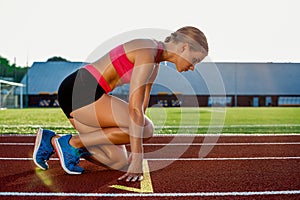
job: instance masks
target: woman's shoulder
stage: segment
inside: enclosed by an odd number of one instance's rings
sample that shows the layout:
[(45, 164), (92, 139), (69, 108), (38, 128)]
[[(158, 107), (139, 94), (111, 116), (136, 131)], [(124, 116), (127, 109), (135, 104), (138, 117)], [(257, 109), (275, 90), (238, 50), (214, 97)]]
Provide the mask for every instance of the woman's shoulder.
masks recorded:
[(132, 40), (127, 42), (123, 44), (123, 45), (125, 49), (130, 51), (139, 50), (156, 50), (157, 48), (157, 41), (152, 39), (134, 39)]

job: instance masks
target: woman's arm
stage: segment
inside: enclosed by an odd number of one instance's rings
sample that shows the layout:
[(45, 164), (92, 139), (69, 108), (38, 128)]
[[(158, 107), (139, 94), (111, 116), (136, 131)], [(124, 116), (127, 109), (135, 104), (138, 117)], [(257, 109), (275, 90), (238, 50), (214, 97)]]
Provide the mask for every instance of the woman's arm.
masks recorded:
[(152, 74), (151, 73), (151, 77), (150, 77), (147, 85), (146, 86), (145, 92), (144, 103), (143, 102), (144, 108), (144, 113), (146, 113), (146, 110), (148, 106), (150, 98), (150, 94), (153, 83), (158, 73), (159, 68), (159, 64), (155, 64), (155, 67)]
[(127, 172), (124, 176), (120, 177), (119, 180), (126, 178), (126, 181), (133, 181), (142, 180), (142, 172), (143, 148), (142, 143), (143, 135), (143, 130), (145, 121), (144, 104), (145, 100), (146, 86), (149, 82), (150, 78), (153, 73), (154, 69), (154, 59), (153, 52), (149, 50), (140, 50), (137, 54), (135, 58), (135, 65), (133, 70), (130, 84), (129, 103), (129, 122), (130, 120), (129, 128), (131, 152), (132, 156), (132, 160)]

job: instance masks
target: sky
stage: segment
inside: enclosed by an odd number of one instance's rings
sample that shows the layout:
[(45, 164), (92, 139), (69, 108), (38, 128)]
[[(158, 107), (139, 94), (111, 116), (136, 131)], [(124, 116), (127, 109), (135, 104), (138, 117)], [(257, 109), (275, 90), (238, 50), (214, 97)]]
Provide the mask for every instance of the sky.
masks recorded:
[(44, 61), (53, 56), (60, 56), (71, 61), (84, 61), (100, 45), (125, 32), (148, 28), (169, 30), (173, 32), (179, 28), (188, 25), (195, 26), (203, 31), (207, 37), (210, 49), (209, 56), (210, 60), (216, 62), (295, 62), (300, 63), (300, 11), (300, 0), (162, 0), (153, 0), (149, 1), (141, 0), (51, 0), (0, 0), (0, 18), (1, 22), (0, 39), (0, 56), (7, 58), (12, 63), (16, 62), (17, 66), (31, 66), (33, 62)]

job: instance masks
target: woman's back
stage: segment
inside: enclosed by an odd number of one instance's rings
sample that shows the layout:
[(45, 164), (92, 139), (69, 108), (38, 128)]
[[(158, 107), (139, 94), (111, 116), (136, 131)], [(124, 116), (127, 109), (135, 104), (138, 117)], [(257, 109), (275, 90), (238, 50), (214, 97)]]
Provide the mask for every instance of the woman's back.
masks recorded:
[(122, 84), (129, 83), (134, 65), (136, 56), (149, 56), (149, 55), (153, 57), (153, 63), (160, 61), (158, 59), (162, 51), (162, 44), (154, 40), (148, 39), (136, 39), (120, 45), (116, 47), (92, 64), (100, 73), (112, 90), (117, 86)]

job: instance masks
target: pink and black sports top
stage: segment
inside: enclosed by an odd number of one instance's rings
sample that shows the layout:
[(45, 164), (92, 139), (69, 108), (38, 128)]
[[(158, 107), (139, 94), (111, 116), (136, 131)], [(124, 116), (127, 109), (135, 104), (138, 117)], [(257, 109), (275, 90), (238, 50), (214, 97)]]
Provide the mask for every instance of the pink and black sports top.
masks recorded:
[[(113, 49), (109, 52), (110, 58), (114, 67), (118, 74), (124, 84), (129, 83), (131, 78), (134, 65), (135, 64), (131, 62), (126, 55), (123, 45), (119, 45)], [(104, 89), (106, 93), (110, 92), (112, 90), (109, 85), (98, 70), (92, 65), (86, 65), (84, 68), (90, 72), (96, 79), (101, 87)], [(161, 55), (163, 49), (162, 46), (161, 42), (157, 42), (158, 44), (158, 52), (155, 58), (156, 63), (160, 62), (158, 60)]]

